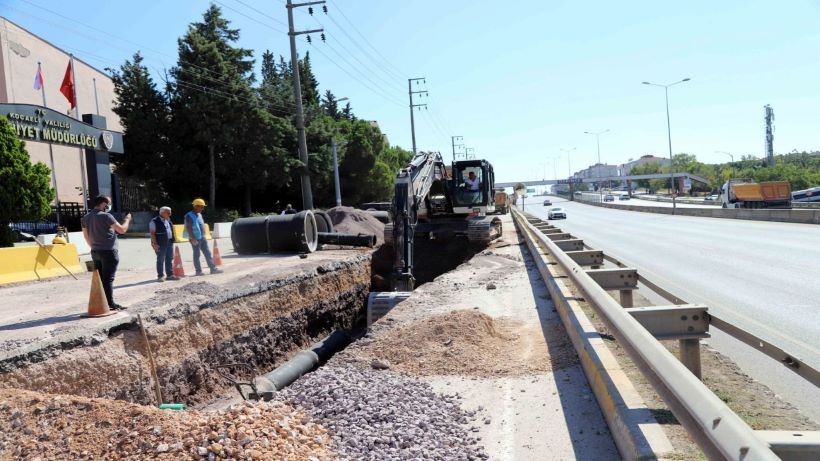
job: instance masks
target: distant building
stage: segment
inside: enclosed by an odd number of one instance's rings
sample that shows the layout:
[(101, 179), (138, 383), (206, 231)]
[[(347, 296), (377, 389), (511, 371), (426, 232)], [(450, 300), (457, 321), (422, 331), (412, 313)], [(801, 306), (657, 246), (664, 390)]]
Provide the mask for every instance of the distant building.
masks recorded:
[[(80, 118), (60, 90), (71, 58), (69, 53), (0, 16), (0, 115), (8, 118), (20, 139), (24, 141), (32, 162), (41, 162), (53, 169), (52, 184), (57, 193), (55, 202), (86, 207), (82, 196), (114, 195), (109, 155), (118, 155), (123, 152), (120, 119), (112, 110), (115, 97), (114, 85), (109, 75), (74, 57), (73, 78)], [(37, 88), (35, 80), (40, 63), (43, 90)]]
[(650, 163), (657, 163), (662, 166), (666, 166), (670, 164), (669, 158), (658, 157), (650, 154), (651, 155), (645, 155), (635, 160), (624, 163), (621, 167), (622, 175), (629, 175), (632, 169), (636, 167)]
[(580, 177), (586, 179), (593, 179), (603, 177), (608, 177), (619, 176), (620, 168), (616, 165), (596, 164), (576, 173), (575, 177)]

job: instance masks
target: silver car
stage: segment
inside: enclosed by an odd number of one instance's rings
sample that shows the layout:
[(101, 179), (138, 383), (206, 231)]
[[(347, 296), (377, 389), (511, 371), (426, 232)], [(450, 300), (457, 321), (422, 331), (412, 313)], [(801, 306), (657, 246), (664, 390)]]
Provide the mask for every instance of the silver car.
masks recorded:
[(564, 209), (560, 207), (554, 207), (549, 209), (548, 214), (548, 219), (566, 219), (566, 213)]

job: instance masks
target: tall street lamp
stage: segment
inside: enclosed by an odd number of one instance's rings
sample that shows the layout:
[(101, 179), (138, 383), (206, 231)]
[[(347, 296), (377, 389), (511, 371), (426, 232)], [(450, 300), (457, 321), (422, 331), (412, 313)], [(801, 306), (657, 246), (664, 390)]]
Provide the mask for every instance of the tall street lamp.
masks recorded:
[(600, 135), (608, 132), (611, 130), (607, 129), (599, 132), (595, 132), (585, 131), (584, 134), (594, 135), (596, 139), (597, 150), (598, 162), (598, 184), (599, 194), (601, 198), (601, 202), (603, 197), (602, 190), (602, 186), (600, 176), (601, 178), (601, 169), (602, 163), (601, 165), (600, 146)]
[(668, 134), (668, 141), (670, 164), (670, 183), (673, 191), (672, 196), (673, 210), (672, 214), (675, 214), (676, 208), (676, 189), (674, 186), (674, 176), (673, 159), (671, 139), (671, 130), (669, 110), (669, 104), (668, 91), (669, 87), (692, 80), (689, 78), (686, 78), (666, 85), (653, 83), (646, 81), (642, 82), (642, 84), (660, 87), (664, 88), (665, 92), (666, 110)]
[[(731, 176), (734, 176), (734, 161), (733, 154), (730, 153), (725, 151), (715, 151), (715, 153), (721, 153), (730, 156), (731, 162)], [(731, 177), (728, 179), (732, 179)]]
[[(334, 176), (335, 196), (336, 206), (339, 207), (342, 205), (340, 189), (340, 183), (338, 163), (337, 148), (335, 137), (332, 137), (332, 151), (334, 172)], [(347, 101), (350, 99), (347, 97), (343, 97), (336, 100), (337, 103), (343, 101)]]
[(561, 151), (567, 154), (568, 170), (568, 182), (569, 200), (573, 200), (572, 187), (572, 183), (571, 162), (570, 153), (576, 150), (576, 146), (571, 148), (560, 148)]

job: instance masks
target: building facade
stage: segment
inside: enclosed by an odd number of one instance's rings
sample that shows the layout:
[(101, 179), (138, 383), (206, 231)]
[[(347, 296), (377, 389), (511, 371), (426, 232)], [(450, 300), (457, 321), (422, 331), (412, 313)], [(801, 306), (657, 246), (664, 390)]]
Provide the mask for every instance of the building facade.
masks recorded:
[[(7, 117), (15, 129), (20, 139), (24, 141), (32, 162), (41, 162), (52, 168), (52, 185), (56, 191), (55, 202), (65, 204), (79, 204), (83, 209), (87, 204), (83, 198), (99, 195), (114, 195), (109, 155), (120, 155), (122, 151), (122, 129), (119, 118), (112, 110), (115, 97), (113, 82), (107, 74), (73, 56), (73, 80), (76, 96), (76, 108), (72, 111), (70, 102), (60, 89), (72, 56), (67, 52), (0, 16), (0, 115)], [(42, 77), (42, 89), (34, 89), (39, 64)]]
[(662, 166), (668, 166), (670, 162), (669, 158), (657, 157), (653, 155), (644, 155), (637, 159), (628, 162), (623, 164), (621, 169), (623, 175), (629, 175), (632, 169), (638, 166), (650, 163), (657, 163)]

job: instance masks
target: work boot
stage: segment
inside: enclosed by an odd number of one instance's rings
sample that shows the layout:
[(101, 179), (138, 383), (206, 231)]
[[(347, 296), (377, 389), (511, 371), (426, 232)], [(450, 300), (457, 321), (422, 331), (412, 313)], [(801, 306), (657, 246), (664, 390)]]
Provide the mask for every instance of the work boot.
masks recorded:
[(109, 309), (112, 310), (124, 310), (128, 309), (126, 307), (116, 303), (112, 304), (114, 305), (109, 306)]
[(170, 275), (165, 278), (166, 281), (176, 281), (181, 279), (173, 275)]
[(158, 276), (157, 278), (157, 282), (163, 282), (164, 280), (162, 276)]
[(216, 274), (223, 273), (224, 271), (218, 268), (211, 269), (211, 274)]

